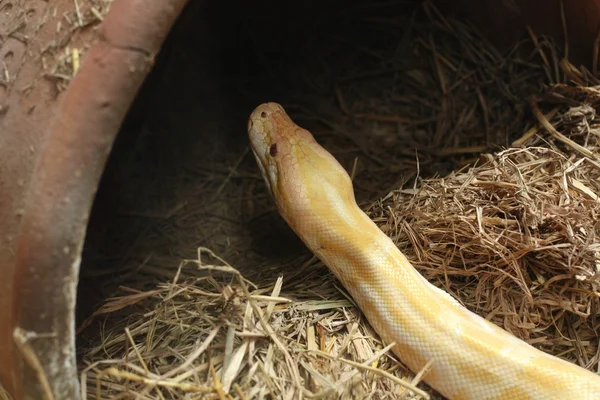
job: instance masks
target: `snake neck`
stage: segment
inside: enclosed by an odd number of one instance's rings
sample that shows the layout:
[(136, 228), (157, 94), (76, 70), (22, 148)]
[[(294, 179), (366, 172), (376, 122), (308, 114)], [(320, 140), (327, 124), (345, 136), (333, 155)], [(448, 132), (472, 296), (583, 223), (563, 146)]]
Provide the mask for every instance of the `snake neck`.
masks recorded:
[[(381, 276), (391, 272), (394, 280), (399, 272), (403, 281), (414, 281), (421, 285), (424, 279), (412, 266), (388, 236), (354, 203), (341, 198), (333, 198), (328, 204), (320, 206), (310, 205), (310, 212), (296, 212), (292, 221), (288, 219), (288, 223), (312, 252), (327, 265), (334, 274), (352, 294), (364, 291), (359, 287), (372, 280), (374, 276)], [(392, 269), (381, 268), (386, 265), (394, 265)]]

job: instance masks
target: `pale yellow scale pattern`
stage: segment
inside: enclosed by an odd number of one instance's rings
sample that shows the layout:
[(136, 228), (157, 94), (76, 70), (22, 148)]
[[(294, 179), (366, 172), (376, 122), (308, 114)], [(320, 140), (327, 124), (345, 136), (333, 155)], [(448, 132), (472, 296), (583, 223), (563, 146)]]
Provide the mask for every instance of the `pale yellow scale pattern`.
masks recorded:
[(334, 157), (318, 144), (310, 133), (295, 124), (279, 104), (265, 103), (256, 108), (250, 116), (248, 130), (252, 149), (278, 211), (312, 252), (323, 261), (344, 285), (375, 330), (386, 343), (396, 343), (392, 350), (412, 371), (419, 372), (429, 361), (432, 365), (423, 379), (431, 386), (449, 399), (495, 400), (556, 399), (600, 400), (600, 376), (573, 364), (538, 350), (463, 307), (448, 294), (432, 285), (421, 276), (394, 244), (356, 204), (351, 181), (347, 173)]

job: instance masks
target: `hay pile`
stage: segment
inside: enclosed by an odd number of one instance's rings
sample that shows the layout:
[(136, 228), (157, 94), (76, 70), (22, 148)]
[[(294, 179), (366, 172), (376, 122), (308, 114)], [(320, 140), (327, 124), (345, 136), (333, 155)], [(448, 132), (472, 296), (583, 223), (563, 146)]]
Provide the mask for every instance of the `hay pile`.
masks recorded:
[[(381, 18), (371, 22), (396, 39), (395, 44), (350, 42), (356, 62), (327, 60), (334, 43), (323, 41), (323, 61), (340, 69), (334, 98), (322, 104), (338, 104), (337, 110), (290, 107), (292, 117), (310, 129), (353, 172), (356, 188), (371, 217), (386, 231), (425, 276), (473, 310), (542, 349), (593, 370), (598, 366), (598, 247), (595, 243), (600, 171), (597, 157), (598, 133), (595, 115), (600, 97), (591, 74), (562, 62), (552, 44), (540, 38), (522, 42), (506, 56), (498, 53), (467, 25), (442, 16), (428, 4), (424, 11), (405, 17)], [(205, 164), (171, 181), (185, 188), (179, 204), (139, 216), (153, 221), (140, 232), (137, 249), (128, 253), (132, 271), (121, 278), (123, 287), (80, 327), (79, 344), (83, 398), (220, 398), (335, 398), (441, 398), (403, 367), (378, 338), (336, 280), (292, 238), (275, 213), (258, 172), (246, 148), (231, 155), (217, 138), (204, 146)], [(556, 84), (565, 77), (576, 77), (579, 84)], [(445, 178), (421, 178), (440, 172)], [(496, 154), (487, 153), (514, 144)]]
[(598, 341), (600, 281), (600, 247), (597, 242), (600, 178), (598, 151), (600, 131), (595, 121), (600, 92), (594, 88), (555, 85), (547, 92), (560, 105), (553, 105), (548, 114), (554, 116), (550, 121), (540, 112), (536, 103), (533, 107), (541, 123), (515, 142), (524, 145), (482, 156), (482, 165), (441, 178), (424, 180), (418, 189), (402, 189), (392, 192), (369, 209), (369, 214), (409, 257), (427, 279), (450, 293), (470, 309), (539, 348), (590, 369), (596, 369), (599, 361)]

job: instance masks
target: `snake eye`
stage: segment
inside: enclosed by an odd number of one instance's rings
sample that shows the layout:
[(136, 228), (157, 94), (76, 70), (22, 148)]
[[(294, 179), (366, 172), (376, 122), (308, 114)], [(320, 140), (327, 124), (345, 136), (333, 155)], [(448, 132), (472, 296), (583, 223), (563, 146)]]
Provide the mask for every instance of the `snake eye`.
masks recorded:
[(275, 157), (276, 156), (278, 151), (276, 142), (275, 144), (272, 144), (269, 149), (269, 153), (271, 157)]

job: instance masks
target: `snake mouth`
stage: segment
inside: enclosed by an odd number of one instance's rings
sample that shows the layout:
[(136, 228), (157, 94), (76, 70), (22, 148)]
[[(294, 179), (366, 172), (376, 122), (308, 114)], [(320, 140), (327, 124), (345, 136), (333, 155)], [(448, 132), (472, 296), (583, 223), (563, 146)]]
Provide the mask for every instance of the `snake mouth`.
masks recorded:
[(273, 158), (278, 155), (279, 149), (273, 135), (273, 128), (271, 120), (273, 114), (283, 111), (282, 107), (275, 103), (264, 103), (255, 108), (251, 114), (248, 121), (248, 133), (250, 141), (250, 146), (271, 196), (275, 199), (274, 193), (276, 182), (277, 167)]
[(269, 156), (270, 148), (264, 141), (260, 134), (253, 129), (253, 122), (251, 119), (248, 125), (249, 127), (248, 131), (250, 138), (250, 147), (260, 171), (271, 197), (274, 199), (274, 188), (271, 181), (272, 175), (270, 166), (270, 160)]

